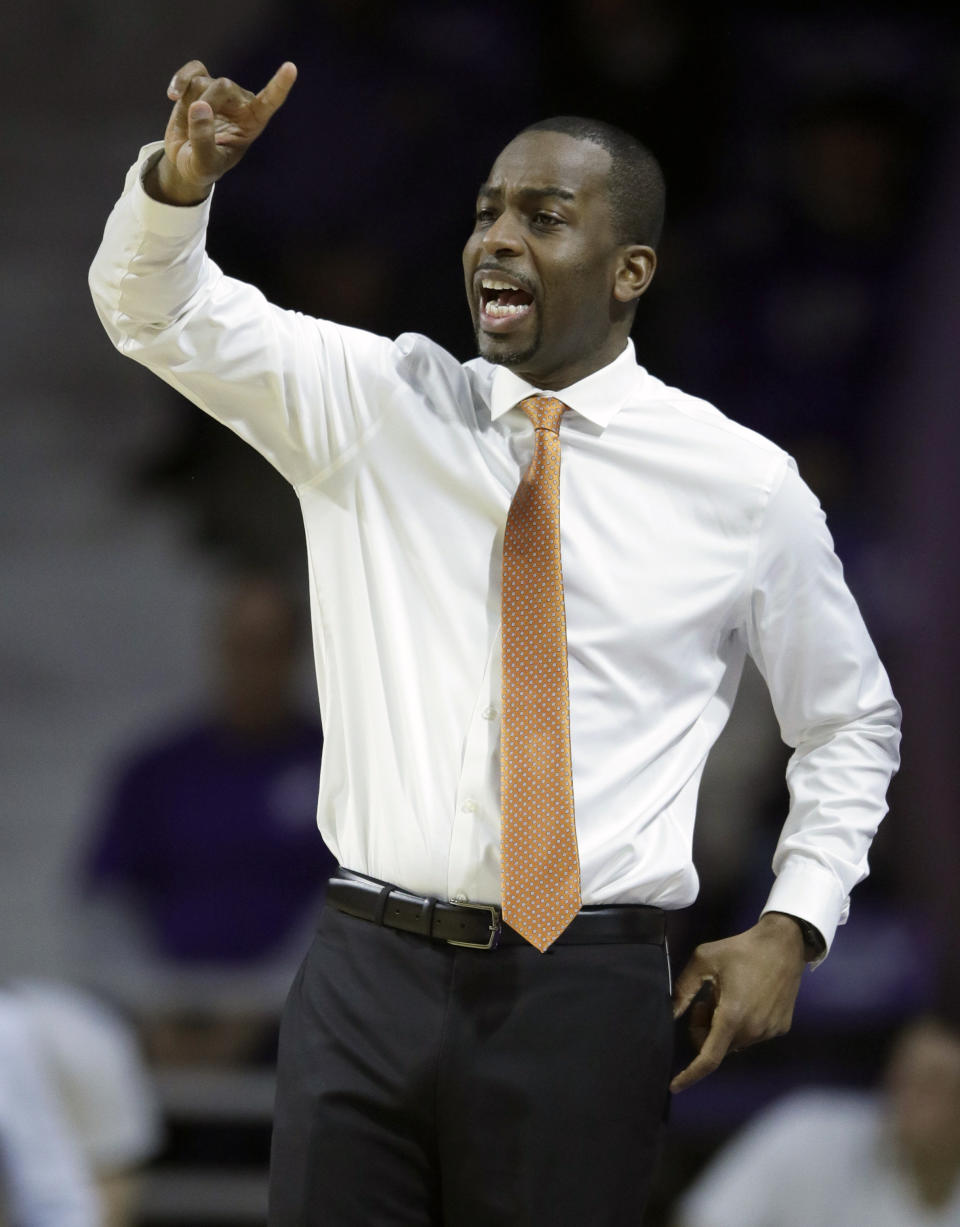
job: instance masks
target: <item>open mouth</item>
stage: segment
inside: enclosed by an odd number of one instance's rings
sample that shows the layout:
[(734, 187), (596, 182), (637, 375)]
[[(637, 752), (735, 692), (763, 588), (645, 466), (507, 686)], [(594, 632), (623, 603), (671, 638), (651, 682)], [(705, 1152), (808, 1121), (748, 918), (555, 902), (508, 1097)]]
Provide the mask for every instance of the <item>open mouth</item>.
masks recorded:
[(480, 279), (480, 305), (482, 318), (487, 322), (518, 321), (533, 310), (533, 295), (515, 283), (500, 276), (486, 275)]

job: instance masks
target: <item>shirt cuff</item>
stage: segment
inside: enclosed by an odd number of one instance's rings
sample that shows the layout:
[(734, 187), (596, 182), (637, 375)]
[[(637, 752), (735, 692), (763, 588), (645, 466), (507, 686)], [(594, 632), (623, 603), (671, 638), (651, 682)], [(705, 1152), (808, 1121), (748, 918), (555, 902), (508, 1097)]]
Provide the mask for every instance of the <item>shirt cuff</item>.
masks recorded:
[(814, 926), (823, 936), (826, 946), (824, 954), (810, 965), (817, 966), (829, 952), (838, 926), (846, 921), (849, 908), (849, 902), (836, 878), (829, 870), (818, 864), (802, 858), (790, 858), (783, 864), (761, 914), (771, 911), (783, 912), (798, 917)]
[(163, 150), (163, 141), (158, 141), (144, 146), (140, 151), (137, 161), (129, 172), (126, 188), (130, 194), (135, 215), (141, 227), (146, 231), (163, 237), (178, 238), (189, 238), (203, 230), (208, 221), (212, 190), (205, 200), (195, 205), (170, 205), (155, 200), (145, 192), (142, 181), (144, 175), (152, 163)]

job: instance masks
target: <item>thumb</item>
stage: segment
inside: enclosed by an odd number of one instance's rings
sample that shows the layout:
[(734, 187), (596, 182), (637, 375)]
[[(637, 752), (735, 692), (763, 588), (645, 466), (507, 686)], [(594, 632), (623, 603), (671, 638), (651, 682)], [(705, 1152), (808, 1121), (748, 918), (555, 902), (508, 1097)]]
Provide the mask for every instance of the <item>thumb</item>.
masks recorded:
[(710, 981), (712, 977), (698, 959), (694, 957), (687, 964), (675, 981), (673, 995), (673, 1020), (680, 1018), (690, 1006), (701, 990), (705, 982)]
[(207, 101), (197, 100), (190, 105), (188, 112), (188, 137), (196, 166), (204, 175), (215, 175), (217, 156), (215, 124), (213, 109)]

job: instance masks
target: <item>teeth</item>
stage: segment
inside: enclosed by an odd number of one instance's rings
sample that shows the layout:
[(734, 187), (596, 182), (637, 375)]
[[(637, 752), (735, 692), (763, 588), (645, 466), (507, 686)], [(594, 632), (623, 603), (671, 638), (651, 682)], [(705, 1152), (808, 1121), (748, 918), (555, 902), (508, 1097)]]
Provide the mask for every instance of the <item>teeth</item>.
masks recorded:
[(495, 302), (490, 302), (484, 305), (484, 311), (487, 315), (499, 318), (518, 315), (526, 312), (530, 310), (530, 304), (502, 304)]
[(514, 290), (518, 288), (515, 284), (496, 279), (488, 278), (484, 278), (481, 283), (484, 289), (495, 290)]

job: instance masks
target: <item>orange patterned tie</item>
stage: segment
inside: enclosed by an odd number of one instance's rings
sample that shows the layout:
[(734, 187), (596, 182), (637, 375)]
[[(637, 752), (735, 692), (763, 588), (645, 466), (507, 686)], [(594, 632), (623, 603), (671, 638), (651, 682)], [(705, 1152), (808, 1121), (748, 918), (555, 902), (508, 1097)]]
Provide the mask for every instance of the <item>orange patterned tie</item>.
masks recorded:
[(575, 826), (571, 763), (566, 633), (559, 532), (560, 456), (559, 423), (566, 406), (554, 397), (532, 396), (519, 403), (535, 427), (535, 450), (510, 507), (504, 536), (502, 582), (501, 860), (503, 917), (533, 945), (543, 952), (563, 932), (580, 908), (580, 870)]

